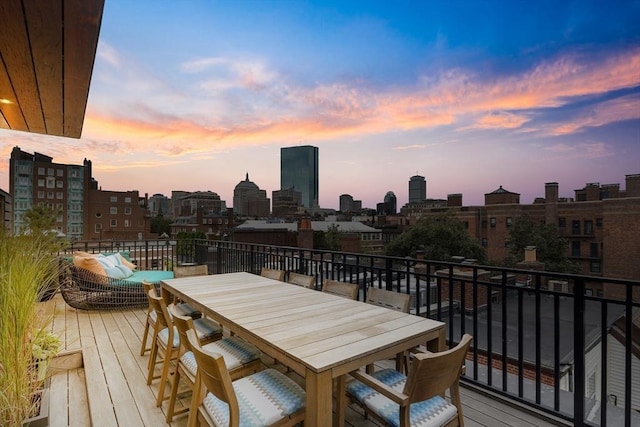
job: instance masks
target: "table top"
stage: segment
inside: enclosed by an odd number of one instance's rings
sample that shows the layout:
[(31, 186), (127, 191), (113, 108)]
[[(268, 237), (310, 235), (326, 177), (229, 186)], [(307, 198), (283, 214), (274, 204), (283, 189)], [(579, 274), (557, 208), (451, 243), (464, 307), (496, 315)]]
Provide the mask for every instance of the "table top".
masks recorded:
[(241, 272), (216, 275), (200, 276), (162, 280), (162, 286), (180, 298), (195, 305), (206, 314), (240, 336), (257, 345), (263, 351), (300, 373), (310, 370), (317, 373), (332, 369), (335, 377), (382, 358), (394, 356), (397, 352), (441, 336), (445, 325), (441, 322), (407, 314), (255, 275), (250, 273)]

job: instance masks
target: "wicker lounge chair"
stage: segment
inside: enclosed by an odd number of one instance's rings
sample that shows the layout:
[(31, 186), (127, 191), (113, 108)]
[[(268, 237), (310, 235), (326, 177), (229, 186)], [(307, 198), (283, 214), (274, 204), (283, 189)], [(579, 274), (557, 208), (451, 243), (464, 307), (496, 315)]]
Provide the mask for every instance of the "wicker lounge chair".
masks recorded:
[(116, 279), (100, 275), (69, 263), (65, 266), (66, 272), (65, 277), (60, 287), (61, 293), (66, 303), (75, 308), (87, 310), (104, 309), (115, 309), (148, 306), (148, 300), (142, 285), (142, 279), (154, 283), (158, 288), (160, 280), (173, 278), (173, 273), (169, 271), (152, 270), (136, 272), (135, 276), (128, 279)]

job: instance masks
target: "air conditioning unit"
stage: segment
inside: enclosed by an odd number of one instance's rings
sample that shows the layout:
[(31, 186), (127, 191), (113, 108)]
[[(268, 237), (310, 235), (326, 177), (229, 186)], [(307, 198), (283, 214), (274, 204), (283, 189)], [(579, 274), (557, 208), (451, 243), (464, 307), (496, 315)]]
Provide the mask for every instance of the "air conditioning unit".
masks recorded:
[(556, 280), (549, 280), (548, 282), (547, 289), (556, 292), (564, 293), (568, 293), (569, 291), (568, 281)]

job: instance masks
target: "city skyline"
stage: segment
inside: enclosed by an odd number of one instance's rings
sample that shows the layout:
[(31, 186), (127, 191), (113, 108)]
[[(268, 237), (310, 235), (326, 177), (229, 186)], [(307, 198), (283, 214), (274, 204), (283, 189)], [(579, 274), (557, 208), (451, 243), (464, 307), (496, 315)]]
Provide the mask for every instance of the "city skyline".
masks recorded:
[(105, 190), (171, 194), (171, 190), (212, 190), (229, 203), (235, 186), (246, 174), (269, 195), (280, 187), (280, 148), (310, 144), (319, 148), (320, 207), (338, 208), (340, 194), (349, 194), (372, 209), (391, 190), (397, 195), (399, 208), (408, 201), (408, 181), (413, 174), (426, 177), (428, 198), (442, 199), (451, 193), (463, 193), (463, 205), (484, 204), (484, 195), (500, 187), (520, 194), (523, 205), (543, 196), (545, 182), (559, 182), (560, 197), (571, 197), (588, 182), (624, 185), (624, 175), (640, 173), (640, 4), (630, 1), (540, 2), (526, 5), (505, 1), (469, 2), (289, 2), (285, 1), (193, 2), (129, 2), (117, 0), (106, 2), (82, 138), (77, 140), (0, 130), (0, 188), (8, 192), (8, 164), (12, 148), (49, 155), (58, 163), (81, 164), (85, 157), (94, 163), (93, 175)]

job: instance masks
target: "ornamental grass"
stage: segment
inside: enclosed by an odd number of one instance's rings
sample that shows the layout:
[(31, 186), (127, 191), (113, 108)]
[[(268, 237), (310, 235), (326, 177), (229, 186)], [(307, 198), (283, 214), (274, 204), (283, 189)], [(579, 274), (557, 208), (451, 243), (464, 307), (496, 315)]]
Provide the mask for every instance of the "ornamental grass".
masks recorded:
[(50, 335), (50, 318), (44, 318), (38, 309), (38, 302), (43, 292), (57, 277), (57, 262), (53, 252), (56, 243), (49, 236), (37, 234), (8, 235), (5, 230), (0, 230), (0, 426), (21, 426), (23, 420), (31, 416), (37, 403), (36, 394), (42, 386), (42, 382), (35, 367), (34, 344), (45, 339), (44, 335)]

